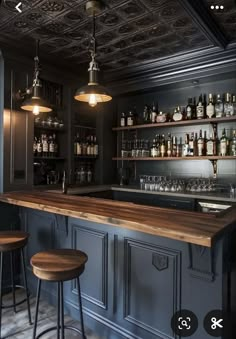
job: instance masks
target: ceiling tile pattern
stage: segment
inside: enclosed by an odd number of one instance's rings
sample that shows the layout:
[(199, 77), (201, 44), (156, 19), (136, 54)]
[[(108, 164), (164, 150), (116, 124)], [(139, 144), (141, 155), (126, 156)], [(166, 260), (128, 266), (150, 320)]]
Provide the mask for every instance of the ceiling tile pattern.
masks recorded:
[[(206, 37), (201, 29), (180, 4), (179, 0), (103, 0), (105, 5), (103, 11), (96, 17), (96, 35), (98, 47), (98, 59), (103, 69), (114, 69), (176, 54), (212, 46), (212, 42)], [(40, 54), (50, 61), (56, 63), (64, 63), (73, 69), (74, 66), (84, 68), (84, 64), (88, 65), (89, 57), (89, 47), (92, 28), (92, 23), (85, 11), (86, 0), (22, 0), (23, 10), (21, 14), (16, 11), (17, 0), (5, 0), (1, 7), (0, 14), (0, 45), (13, 46), (25, 52), (28, 51), (33, 57), (35, 40), (40, 38)], [(225, 10), (222, 12), (210, 13), (230, 41), (236, 40), (236, 10), (234, 0), (225, 0)], [(215, 1), (205, 0), (199, 0), (208, 7)]]

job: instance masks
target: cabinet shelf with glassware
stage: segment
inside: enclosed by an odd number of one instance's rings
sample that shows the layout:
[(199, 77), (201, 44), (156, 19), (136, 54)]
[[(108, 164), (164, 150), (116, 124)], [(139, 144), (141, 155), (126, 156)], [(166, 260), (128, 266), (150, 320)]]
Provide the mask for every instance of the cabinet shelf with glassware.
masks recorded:
[(84, 186), (96, 183), (96, 178), (95, 174), (96, 170), (96, 160), (99, 154), (96, 133), (96, 128), (91, 126), (87, 126), (76, 124), (74, 124), (74, 157), (73, 155), (74, 163), (74, 176), (73, 181), (76, 185), (80, 185)]

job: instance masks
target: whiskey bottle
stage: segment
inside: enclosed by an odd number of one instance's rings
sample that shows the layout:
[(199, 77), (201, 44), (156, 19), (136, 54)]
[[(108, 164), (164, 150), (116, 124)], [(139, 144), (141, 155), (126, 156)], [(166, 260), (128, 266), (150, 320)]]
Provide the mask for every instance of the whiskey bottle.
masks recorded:
[(206, 155), (209, 156), (215, 155), (214, 146), (214, 141), (212, 135), (213, 134), (211, 134), (209, 139), (207, 140), (206, 145)]
[(224, 116), (224, 105), (220, 94), (217, 94), (217, 97), (215, 105), (215, 112), (216, 118), (219, 118)]
[(160, 153), (161, 157), (165, 157), (166, 153), (165, 137), (165, 136), (163, 133), (160, 147)]
[(225, 129), (225, 127), (222, 132), (222, 135), (220, 141), (220, 155), (222, 156), (226, 156), (227, 154), (227, 139)]
[(37, 137), (34, 137), (33, 146), (33, 155), (36, 156), (37, 156)]
[(183, 147), (182, 156), (188, 156), (189, 152), (189, 135), (187, 132), (185, 135), (185, 141)]
[(236, 156), (236, 130), (233, 130), (233, 136), (231, 142), (231, 152), (230, 152), (232, 156)]
[(192, 98), (188, 98), (188, 105), (186, 107), (186, 119), (189, 120), (193, 119), (194, 115), (193, 109), (194, 111), (192, 100)]
[(157, 112), (156, 105), (153, 103), (151, 114), (151, 121), (152, 123), (156, 123)]
[(193, 146), (194, 146), (193, 156), (197, 156), (198, 154), (198, 138), (197, 133), (195, 133)]
[(157, 154), (156, 141), (154, 137), (151, 148), (151, 157), (157, 157)]
[(49, 155), (50, 157), (54, 157), (55, 153), (55, 146), (53, 137), (50, 135), (49, 138)]
[(39, 136), (37, 143), (37, 156), (41, 157), (42, 155), (42, 142), (40, 137)]
[(54, 155), (55, 157), (58, 156), (58, 144), (56, 140), (56, 134), (54, 133), (52, 137), (53, 138), (54, 148)]
[(127, 117), (127, 126), (133, 126), (134, 124), (134, 116), (132, 110), (130, 110)]
[(204, 144), (204, 140), (202, 136), (202, 130), (200, 130), (199, 135), (199, 137), (197, 141), (198, 152), (198, 156), (203, 156)]
[(208, 118), (212, 118), (214, 116), (215, 112), (215, 107), (213, 103), (213, 97), (211, 93), (210, 92), (208, 100), (208, 104), (206, 108), (206, 114)]
[(48, 138), (46, 134), (42, 134), (42, 146), (43, 156), (46, 157), (48, 156), (49, 148), (48, 142)]
[(175, 136), (173, 136), (172, 145), (172, 156), (175, 157), (177, 156), (177, 137)]
[(233, 111), (233, 115), (236, 115), (236, 96), (234, 95), (233, 94), (232, 99)]
[(121, 127), (125, 127), (126, 125), (126, 115), (123, 111), (121, 114), (120, 121), (120, 125)]
[(149, 123), (149, 117), (150, 117), (149, 113), (149, 109), (148, 105), (145, 105), (143, 113), (143, 119), (144, 123)]
[(224, 111), (224, 116), (228, 117), (233, 116), (234, 112), (234, 108), (232, 103), (231, 100), (231, 95), (228, 93), (227, 92), (225, 96)]
[(167, 144), (167, 156), (170, 157), (172, 156), (172, 138), (170, 133), (168, 133)]
[(160, 153), (161, 143), (160, 136), (158, 133), (155, 138), (156, 143), (157, 157), (160, 157), (161, 154)]
[(76, 155), (80, 156), (82, 153), (81, 141), (80, 140), (79, 133), (77, 133), (76, 144)]
[(96, 156), (96, 158), (99, 154), (99, 149), (96, 136), (94, 136), (94, 156)]
[(196, 115), (197, 119), (203, 119), (205, 116), (205, 109), (202, 98), (202, 95), (200, 95), (199, 98), (198, 105), (197, 103), (196, 110)]
[(193, 156), (194, 154), (194, 133), (191, 133), (191, 136), (189, 142), (189, 149), (188, 154), (189, 156)]

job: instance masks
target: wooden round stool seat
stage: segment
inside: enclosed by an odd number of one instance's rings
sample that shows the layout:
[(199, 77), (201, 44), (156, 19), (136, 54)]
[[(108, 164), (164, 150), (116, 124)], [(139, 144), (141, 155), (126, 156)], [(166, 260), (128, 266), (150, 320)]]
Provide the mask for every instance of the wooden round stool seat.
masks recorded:
[(55, 249), (36, 253), (31, 259), (31, 264), (33, 268), (34, 273), (39, 279), (51, 281), (62, 281), (71, 280), (79, 276), (84, 270), (84, 266), (88, 259), (87, 255), (83, 252), (78, 250), (68, 249)]
[(25, 232), (21, 231), (0, 231), (0, 252), (12, 251), (18, 249), (19, 249), (25, 246), (28, 240), (29, 234)]

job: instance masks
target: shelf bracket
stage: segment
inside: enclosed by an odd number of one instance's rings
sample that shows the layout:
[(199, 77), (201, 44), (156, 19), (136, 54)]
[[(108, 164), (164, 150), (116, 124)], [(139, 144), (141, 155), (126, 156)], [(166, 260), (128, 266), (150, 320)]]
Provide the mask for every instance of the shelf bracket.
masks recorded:
[(217, 160), (210, 160), (211, 163), (213, 167), (213, 177), (216, 178), (217, 176)]

